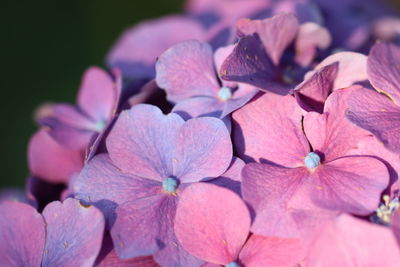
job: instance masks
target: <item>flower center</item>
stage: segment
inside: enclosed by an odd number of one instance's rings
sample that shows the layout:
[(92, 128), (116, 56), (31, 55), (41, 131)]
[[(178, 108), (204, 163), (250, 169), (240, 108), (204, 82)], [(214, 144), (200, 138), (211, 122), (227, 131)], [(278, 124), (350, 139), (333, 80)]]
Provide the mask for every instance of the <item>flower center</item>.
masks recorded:
[(232, 95), (231, 89), (227, 87), (221, 87), (219, 91), (218, 92), (218, 98), (222, 101), (226, 101), (230, 99), (231, 99)]
[(97, 132), (102, 132), (104, 129), (106, 125), (106, 122), (102, 120), (101, 121), (97, 121), (95, 125), (95, 128)]
[(305, 164), (308, 169), (313, 169), (317, 167), (320, 163), (320, 158), (318, 154), (314, 152), (311, 152), (305, 157), (304, 162)]
[(163, 181), (162, 184), (163, 189), (165, 192), (173, 194), (176, 190), (179, 184), (178, 180), (177, 179), (172, 177), (169, 177)]
[(224, 266), (227, 267), (240, 267), (240, 265), (239, 264), (235, 262), (232, 262)]

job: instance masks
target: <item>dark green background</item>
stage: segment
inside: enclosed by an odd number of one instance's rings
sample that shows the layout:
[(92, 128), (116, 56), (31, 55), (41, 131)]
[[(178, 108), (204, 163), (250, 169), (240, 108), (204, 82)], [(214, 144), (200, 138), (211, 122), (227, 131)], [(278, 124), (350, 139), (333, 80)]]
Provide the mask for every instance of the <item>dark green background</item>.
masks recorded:
[(23, 186), (25, 178), (28, 174), (26, 159), (26, 148), (29, 139), (36, 129), (33, 119), (33, 111), (37, 106), (46, 101), (61, 102), (74, 102), (76, 93), (79, 86), (81, 75), (88, 66), (95, 65), (104, 66), (103, 61), (105, 55), (122, 30), (144, 19), (152, 18), (171, 13), (179, 13), (182, 9), (184, 0), (156, 0), (150, 1), (128, 0), (79, 0), (59, 1), (41, 0), (37, 1), (25, 0), (3, 2), (0, 8), (1, 50), (1, 91), (0, 120), (1, 124), (0, 141), (1, 168), (0, 173), (0, 187)]

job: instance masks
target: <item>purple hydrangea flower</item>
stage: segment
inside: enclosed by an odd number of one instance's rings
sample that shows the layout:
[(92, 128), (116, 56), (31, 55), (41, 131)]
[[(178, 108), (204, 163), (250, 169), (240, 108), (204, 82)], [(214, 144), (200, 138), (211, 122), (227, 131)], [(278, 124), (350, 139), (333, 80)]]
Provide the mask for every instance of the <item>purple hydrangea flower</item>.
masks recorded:
[(23, 203), (6, 201), (0, 204), (0, 238), (2, 241), (0, 245), (0, 262), (6, 266), (92, 266), (100, 250), (104, 228), (104, 218), (100, 211), (93, 207), (82, 206), (76, 199), (67, 199), (63, 203), (57, 202), (52, 202), (46, 207), (41, 215), (31, 206)]
[(170, 48), (159, 57), (156, 66), (156, 81), (159, 87), (165, 89), (167, 93), (167, 98), (171, 101), (177, 103), (172, 110), (186, 119), (202, 116), (210, 116), (223, 118), (232, 112), (245, 104), (258, 92), (257, 88), (248, 85), (226, 82), (220, 80), (215, 69), (219, 69), (222, 62), (225, 58), (232, 50), (232, 46), (221, 48), (214, 54), (210, 45), (196, 41), (186, 41), (178, 44)]
[[(95, 157), (85, 167), (75, 183), (75, 192), (77, 197), (88, 202), (93, 203), (103, 211), (108, 221), (117, 254), (123, 259), (154, 254), (155, 260), (162, 265), (173, 266), (190, 266), (201, 262), (184, 251), (175, 236), (173, 229), (173, 222), (177, 203), (181, 193), (188, 184), (200, 181), (206, 178), (217, 177), (223, 174), (230, 164), (232, 159), (232, 147), (229, 134), (221, 120), (214, 118), (197, 118), (185, 121), (178, 115), (174, 113), (163, 115), (159, 109), (150, 105), (139, 104), (121, 114), (107, 140), (107, 147), (109, 155), (104, 154)], [(205, 134), (213, 132), (212, 138)]]

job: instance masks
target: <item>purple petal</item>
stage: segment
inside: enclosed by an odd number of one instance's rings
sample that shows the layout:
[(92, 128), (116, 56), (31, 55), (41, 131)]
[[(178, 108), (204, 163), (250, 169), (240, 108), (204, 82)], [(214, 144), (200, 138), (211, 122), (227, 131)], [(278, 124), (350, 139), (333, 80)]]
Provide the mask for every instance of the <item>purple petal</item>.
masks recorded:
[(328, 48), (331, 43), (331, 35), (327, 29), (317, 24), (318, 23), (309, 22), (303, 24), (300, 26), (298, 35), (295, 43), (296, 51), (295, 61), (302, 66), (306, 67), (310, 65), (315, 57), (318, 49), (324, 49)]
[(46, 234), (45, 225), (43, 218), (32, 206), (22, 203), (10, 201), (5, 201), (0, 204), (0, 262), (2, 266), (41, 266), (42, 255), (44, 250)]
[(369, 80), (374, 87), (377, 91), (382, 92), (386, 94), (397, 103), (400, 101), (400, 72), (397, 65), (400, 60), (400, 48), (393, 44), (382, 42), (383, 43), (378, 43), (373, 46), (368, 57), (368, 76)]
[(205, 33), (200, 24), (192, 19), (181, 16), (168, 16), (156, 20), (146, 21), (125, 31), (113, 47), (106, 60), (109, 65), (120, 68), (124, 76), (132, 78), (153, 78), (154, 74), (154, 66), (157, 57), (163, 53), (168, 48), (177, 43), (187, 40), (196, 39), (202, 41), (205, 39)]
[(66, 149), (68, 148), (63, 147), (50, 137), (46, 130), (42, 129), (35, 134), (34, 134), (29, 143), (28, 152), (28, 158), (29, 168), (32, 174), (50, 182), (59, 182), (57, 183), (67, 182), (73, 174), (79, 172), (83, 165), (83, 154), (81, 151)]
[(244, 19), (240, 20), (237, 24), (237, 28), (241, 36), (246, 35), (250, 35), (257, 33), (260, 38), (267, 53), (272, 60), (275, 65), (279, 65), (280, 60), (282, 55), (285, 50), (295, 38), (297, 34), (299, 27), (299, 23), (295, 15), (290, 13), (284, 14), (274, 15), (274, 17), (262, 20), (254, 20)]
[(185, 189), (181, 196), (175, 218), (175, 231), (178, 238), (184, 248), (191, 254), (208, 262), (225, 265), (236, 260), (242, 247), (248, 237), (251, 220), (249, 213), (245, 204), (237, 195), (226, 189), (209, 184), (203, 183), (198, 183), (192, 185)]
[(108, 137), (106, 142), (110, 157), (114, 164), (122, 170), (136, 175), (142, 177), (155, 180), (162, 180), (171, 175), (173, 170), (172, 165), (174, 151), (178, 138), (179, 130), (185, 122), (179, 115), (172, 113), (168, 115), (164, 115), (157, 107), (149, 105), (139, 104), (126, 111), (122, 112)]
[[(324, 67), (336, 62), (338, 63), (338, 72), (333, 86), (333, 90), (348, 87), (357, 83), (365, 81), (368, 79), (367, 72), (367, 57), (363, 54), (352, 52), (338, 52), (326, 58), (316, 67), (314, 71), (316, 71)], [(311, 76), (313, 72), (311, 72), (306, 75), (306, 79)]]
[(192, 40), (177, 44), (165, 51), (158, 59), (156, 65), (156, 81), (158, 86), (166, 90), (168, 100), (176, 102), (186, 99), (193, 96), (214, 96), (219, 87), (213, 60), (213, 52), (211, 46), (207, 44)]
[(118, 205), (136, 199), (151, 196), (161, 191), (161, 184), (155, 181), (141, 178), (131, 174), (121, 172), (121, 170), (117, 168), (106, 154), (102, 154), (95, 157), (84, 167), (79, 176), (74, 183), (74, 189), (75, 197), (85, 203), (94, 205), (100, 209), (104, 214), (108, 222), (109, 226), (111, 226), (115, 220), (115, 210)]
[(323, 112), (324, 106), (325, 101), (332, 90), (334, 81), (336, 77), (338, 69), (338, 63), (331, 63), (333, 64), (324, 67), (315, 72), (311, 77), (307, 79), (295, 88), (294, 93), (297, 101), (302, 108), (307, 111), (315, 111), (321, 113)]
[(366, 215), (372, 212), (378, 207), (380, 200), (380, 196), (383, 190), (388, 186), (389, 180), (389, 174), (385, 165), (380, 161), (371, 157), (366, 157), (355, 156), (351, 157), (345, 157), (323, 164), (317, 168), (313, 174), (309, 184), (310, 191), (311, 196), (317, 205), (324, 208), (361, 215)]
[(400, 151), (400, 138), (398, 129), (400, 128), (400, 107), (395, 104), (387, 97), (365, 88), (360, 88), (354, 91), (349, 97), (348, 105), (349, 107), (346, 117), (356, 125), (370, 132), (374, 135), (389, 149), (395, 152)]
[[(180, 129), (174, 153), (173, 168), (173, 174), (183, 182), (195, 182), (207, 177), (218, 177), (228, 168), (232, 159), (232, 144), (228, 130), (222, 121), (218, 119), (210, 117), (193, 118), (186, 122)], [(213, 133), (211, 138), (203, 133)]]
[(221, 117), (224, 118), (236, 110), (248, 103), (259, 91), (258, 89), (248, 85), (244, 84), (239, 84), (237, 89), (233, 94), (232, 98), (226, 102), (226, 104), (224, 107)]
[(104, 218), (101, 212), (92, 206), (89, 207), (81, 205), (78, 200), (69, 198), (63, 202), (52, 202), (44, 209), (43, 214), (47, 226), (46, 231), (46, 245), (42, 265), (45, 266), (92, 266), (100, 250), (104, 231)]
[(302, 111), (292, 96), (281, 96), (268, 93), (260, 96), (233, 113), (234, 125), (234, 142), (236, 150), (241, 158), (247, 162), (252, 161), (256, 161), (260, 162), (267, 161), (286, 166), (292, 166), (294, 167), (303, 165), (303, 158), (309, 153), (309, 145), (302, 131)]
[(170, 231), (166, 228), (172, 227), (166, 218), (175, 214), (175, 198), (161, 193), (161, 189), (159, 194), (143, 198), (139, 198), (133, 201), (126, 202), (118, 206), (116, 210), (117, 218), (111, 230), (111, 234), (116, 251), (120, 258), (125, 259), (141, 256), (145, 256), (153, 254), (167, 244), (161, 243), (166, 241), (161, 239), (164, 231)]
[(253, 85), (259, 88), (279, 94), (287, 94), (288, 90), (279, 85), (275, 82), (277, 75), (274, 67), (265, 51), (260, 39), (257, 35), (250, 35), (241, 38), (235, 47), (232, 54), (230, 54), (222, 65), (219, 71), (222, 79), (229, 81), (241, 82)]
[(118, 94), (119, 90), (109, 74), (97, 67), (91, 67), (84, 73), (78, 97), (78, 104), (81, 109), (94, 120), (97, 122), (104, 122), (108, 121), (116, 110), (119, 98)]

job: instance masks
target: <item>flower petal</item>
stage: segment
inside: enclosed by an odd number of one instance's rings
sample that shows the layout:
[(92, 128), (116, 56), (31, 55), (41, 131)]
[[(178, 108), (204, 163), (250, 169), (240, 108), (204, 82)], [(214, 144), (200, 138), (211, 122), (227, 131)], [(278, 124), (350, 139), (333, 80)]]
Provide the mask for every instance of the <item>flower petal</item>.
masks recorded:
[(267, 93), (253, 100), (238, 110), (233, 113), (234, 125), (234, 142), (236, 150), (241, 158), (247, 162), (252, 161), (263, 162), (264, 160), (285, 166), (290, 167), (302, 166), (304, 157), (309, 153), (309, 145), (302, 131), (302, 127), (301, 123), (302, 117), (302, 112), (295, 99), (291, 96), (280, 96)]
[(211, 46), (206, 43), (202, 43), (198, 41), (193, 40), (183, 42), (175, 45), (164, 52), (158, 59), (156, 65), (156, 81), (158, 86), (166, 90), (168, 100), (176, 102), (186, 99), (193, 96), (214, 96), (219, 87), (213, 60), (213, 52)]
[(239, 257), (242, 263), (247, 267), (255, 267), (259, 266), (268, 267), (279, 267), (294, 266), (302, 260), (305, 255), (303, 247), (299, 239), (285, 239), (252, 235), (243, 247)]
[(366, 215), (372, 212), (378, 207), (380, 200), (380, 196), (383, 190), (388, 186), (389, 180), (389, 173), (386, 166), (380, 161), (372, 157), (352, 156), (340, 158), (317, 167), (308, 186), (310, 187), (311, 196), (316, 204), (323, 208), (342, 211), (359, 215)]
[(295, 15), (290, 13), (284, 13), (273, 16), (275, 17), (260, 20), (254, 20), (244, 19), (240, 20), (237, 24), (237, 29), (241, 36), (246, 35), (250, 35), (257, 33), (260, 38), (267, 53), (272, 60), (275, 65), (279, 65), (280, 60), (284, 51), (296, 37), (299, 27), (299, 23)]
[(386, 94), (398, 104), (400, 100), (400, 72), (397, 66), (400, 61), (400, 48), (393, 44), (382, 42), (374, 45), (372, 48), (368, 57), (368, 76), (369, 80), (374, 87), (377, 91), (382, 92)]
[(101, 247), (104, 229), (104, 218), (101, 212), (93, 206), (88, 207), (83, 205), (77, 200), (70, 198), (62, 202), (52, 202), (43, 210), (43, 216), (46, 222), (46, 244), (42, 264), (44, 266), (93, 266)]
[(104, 214), (109, 225), (111, 227), (116, 218), (115, 209), (120, 204), (140, 198), (151, 196), (161, 191), (161, 183), (153, 180), (145, 179), (138, 177), (134, 175), (121, 172), (113, 163), (107, 154), (100, 154), (92, 159), (83, 169), (74, 183), (74, 193), (76, 198), (87, 204), (93, 205), (100, 209)]
[(294, 93), (297, 101), (302, 108), (307, 111), (315, 111), (321, 113), (323, 112), (324, 106), (325, 101), (331, 92), (333, 87), (333, 83), (336, 77), (338, 69), (338, 63), (333, 63), (329, 65), (322, 68), (317, 71), (309, 78), (305, 80), (299, 85), (295, 88)]
[(175, 219), (175, 232), (183, 247), (191, 254), (208, 262), (225, 265), (233, 261), (235, 261), (249, 233), (250, 223), (250, 216), (246, 206), (242, 200), (235, 194), (229, 190), (214, 185), (202, 183), (198, 183), (190, 186), (182, 193), (179, 203)]
[(366, 221), (354, 218), (349, 215), (344, 214), (339, 217), (334, 222), (329, 224), (317, 235), (309, 252), (308, 262), (308, 266), (314, 267), (321, 266), (331, 267), (338, 266), (348, 267), (357, 266), (397, 266), (400, 261), (400, 250), (393, 235), (389, 229), (382, 226), (372, 224)]
[(395, 152), (400, 152), (400, 138), (399, 134), (400, 124), (400, 107), (395, 104), (385, 96), (365, 88), (361, 88), (354, 91), (349, 97), (348, 104), (349, 108), (346, 114), (347, 118), (356, 125), (372, 133), (376, 137), (389, 149)]
[(28, 150), (28, 158), (29, 168), (32, 174), (50, 182), (68, 182), (72, 175), (80, 171), (83, 165), (84, 156), (81, 151), (68, 149), (62, 146), (50, 137), (46, 130), (42, 129), (33, 135), (29, 143)]
[(173, 174), (172, 164), (173, 158), (173, 154), (178, 138), (179, 130), (185, 122), (179, 115), (172, 113), (168, 115), (163, 115), (161, 111), (157, 107), (145, 104), (139, 104), (126, 111), (122, 112), (109, 135), (106, 142), (110, 157), (114, 164), (122, 170), (141, 177), (160, 181), (168, 177)]
[[(350, 52), (338, 52), (324, 59), (314, 70), (314, 72), (324, 67), (336, 62), (338, 63), (338, 72), (333, 86), (333, 90), (348, 87), (357, 83), (358, 82), (362, 82), (368, 80), (367, 69), (367, 56), (360, 53)], [(311, 76), (313, 72), (311, 72), (306, 75), (305, 79)]]
[(11, 201), (5, 201), (0, 204), (0, 262), (2, 266), (41, 266), (42, 255), (44, 250), (46, 234), (45, 229), (45, 223), (42, 216), (31, 206), (27, 204)]
[(275, 93), (284, 95), (288, 93), (288, 90), (275, 82), (277, 75), (274, 67), (262, 45), (260, 38), (256, 35), (249, 35), (240, 39), (233, 51), (226, 59), (219, 70), (219, 76), (223, 79), (229, 81), (240, 82), (250, 84), (267, 91), (271, 91)]
[(96, 122), (107, 122), (111, 117), (113, 112), (115, 112), (117, 107), (119, 98), (118, 93), (120, 91), (116, 86), (110, 75), (103, 70), (97, 67), (92, 67), (87, 69), (83, 76), (78, 96), (78, 104), (80, 108)]
[[(174, 175), (183, 182), (195, 182), (207, 177), (218, 177), (228, 168), (232, 159), (232, 145), (229, 132), (224, 123), (219, 119), (208, 117), (202, 117), (189, 120), (181, 127), (175, 149), (173, 163)], [(204, 133), (213, 133), (212, 136), (207, 135)]]

